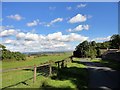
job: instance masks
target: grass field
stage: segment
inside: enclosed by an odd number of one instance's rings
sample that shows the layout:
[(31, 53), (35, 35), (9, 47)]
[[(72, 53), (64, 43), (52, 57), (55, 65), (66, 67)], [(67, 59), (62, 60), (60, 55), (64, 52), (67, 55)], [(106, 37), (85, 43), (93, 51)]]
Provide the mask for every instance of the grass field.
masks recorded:
[[(21, 70), (6, 72), (2, 73), (2, 88), (33, 88), (42, 88), (44, 90), (49, 87), (50, 88), (56, 88), (69, 89), (67, 90), (72, 89), (74, 88), (75, 90), (85, 88), (83, 89), (87, 88), (87, 79), (88, 73), (86, 69), (86, 66), (82, 64), (78, 63), (73, 63), (69, 62), (67, 66), (67, 68), (62, 69), (58, 70), (58, 72), (53, 74), (52, 76), (48, 77), (41, 75), (41, 73), (39, 72), (37, 72), (37, 78), (35, 83), (33, 83), (33, 71), (31, 70)], [(48, 61), (49, 60), (61, 60), (69, 56), (71, 54), (62, 54), (64, 55), (56, 56), (44, 56), (28, 60), (24, 61), (21, 61), (20, 62), (18, 65), (17, 63), (19, 62), (11, 62), (13, 63), (7, 62), (3, 62), (3, 67), (6, 68), (12, 68), (20, 66), (32, 65), (37, 64)], [(8, 63), (14, 66), (7, 66)], [(56, 65), (53, 65), (55, 69), (56, 67), (57, 69)], [(13, 64), (17, 64), (16, 66)], [(23, 62), (24, 62), (26, 63), (24, 64)], [(22, 63), (23, 65), (21, 65)]]
[(26, 58), (28, 59), (24, 61), (7, 61), (7, 60), (2, 62), (2, 69), (7, 69), (20, 67), (29, 66), (34, 66), (34, 64), (39, 65), (42, 63), (44, 63), (50, 61), (55, 61), (64, 59), (72, 55), (72, 53), (65, 53), (58, 55), (54, 54), (56, 55), (43, 56), (32, 58), (34, 57), (30, 58)]

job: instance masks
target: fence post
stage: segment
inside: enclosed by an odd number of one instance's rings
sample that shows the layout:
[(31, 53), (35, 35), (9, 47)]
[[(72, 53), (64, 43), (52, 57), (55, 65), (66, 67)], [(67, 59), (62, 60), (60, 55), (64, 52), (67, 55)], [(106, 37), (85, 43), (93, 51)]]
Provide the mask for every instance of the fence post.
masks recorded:
[(65, 60), (64, 65), (65, 63), (65, 67), (67, 67), (67, 60)]
[(58, 61), (58, 69), (60, 69), (60, 66)]
[(34, 73), (33, 84), (36, 80), (36, 72), (37, 68), (36, 70), (36, 65), (34, 65)]
[(73, 61), (73, 56), (70, 57), (71, 61), (72, 63)]
[(53, 75), (52, 74), (52, 67), (50, 62), (49, 67), (49, 76)]
[(61, 67), (62, 68), (64, 68), (64, 60), (62, 60)]

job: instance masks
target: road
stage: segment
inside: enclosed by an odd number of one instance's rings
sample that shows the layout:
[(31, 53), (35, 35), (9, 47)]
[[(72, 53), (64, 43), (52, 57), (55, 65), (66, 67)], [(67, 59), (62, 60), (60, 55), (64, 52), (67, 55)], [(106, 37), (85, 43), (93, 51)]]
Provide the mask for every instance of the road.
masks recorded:
[(94, 89), (98, 88), (96, 89), (105, 90), (110, 90), (117, 89), (118, 90), (119, 87), (120, 89), (120, 72), (115, 70), (110, 69), (112, 68), (106, 67), (104, 66), (99, 63), (92, 62), (87, 60), (83, 60), (81, 61), (80, 59), (80, 62), (86, 65), (87, 65), (87, 66), (89, 73), (89, 88), (91, 89), (95, 88)]

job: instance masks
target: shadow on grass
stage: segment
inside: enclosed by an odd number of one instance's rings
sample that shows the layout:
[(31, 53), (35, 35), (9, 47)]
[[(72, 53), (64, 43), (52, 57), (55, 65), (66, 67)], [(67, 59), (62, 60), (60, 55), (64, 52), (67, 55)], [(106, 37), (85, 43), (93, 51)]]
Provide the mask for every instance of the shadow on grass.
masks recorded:
[(78, 90), (81, 89), (79, 90), (83, 89), (87, 89), (88, 87), (88, 75), (87, 77), (88, 73), (88, 72), (86, 68), (80, 68), (74, 67), (71, 67), (67, 68), (59, 69), (59, 70), (56, 76), (52, 76), (51, 78), (55, 80), (59, 80), (63, 81), (66, 80), (70, 80), (75, 86), (76, 84), (76, 86)]
[[(30, 78), (29, 78), (25, 80), (12, 85), (7, 86), (3, 88), (2, 89), (2, 90), (6, 90), (10, 88), (11, 87), (17, 86), (18, 85), (22, 83), (23, 84), (27, 86), (28, 86), (30, 85), (25, 82), (34, 78), (32, 77)], [(12, 90), (12, 89), (11, 88), (11, 90)]]
[(115, 70), (120, 71), (120, 62), (113, 60), (108, 60), (102, 59), (101, 64), (104, 64), (102, 65), (106, 66)]
[[(88, 86), (88, 77), (87, 79), (88, 75), (88, 72), (86, 68), (68, 67), (70, 68), (65, 67), (61, 69), (59, 69), (56, 67), (52, 67), (52, 72), (53, 76), (51, 76), (52, 79), (57, 80), (62, 80), (60, 81), (65, 80), (70, 80), (75, 86), (76, 84), (76, 86), (78, 90), (81, 89), (86, 89)], [(60, 89), (64, 90), (62, 89), (67, 90), (73, 90), (72, 88), (68, 86), (67, 88), (67, 86), (65, 87), (63, 86), (59, 88), (51, 86), (48, 84), (43, 83), (41, 87), (40, 85), (40, 89), (44, 90), (48, 90), (52, 89), (53, 90)], [(49, 66), (43, 66), (41, 67), (37, 67), (37, 76), (41, 75), (45, 76), (49, 76)], [(26, 82), (26, 81), (31, 80), (34, 78), (32, 77), (30, 78), (25, 80), (21, 82), (15, 83), (17, 84), (10, 85), (6, 87), (2, 88), (3, 89), (7, 89), (14, 86), (18, 86), (17, 85), (22, 83), (23, 84), (29, 86)], [(22, 69), (26, 71), (32, 71), (32, 72), (35, 70), (31, 69)], [(57, 75), (54, 75), (54, 73), (57, 73)]]
[[(52, 67), (52, 72), (53, 76), (52, 74), (51, 79), (64, 81), (65, 80), (70, 80), (75, 86), (76, 84), (76, 87), (78, 90), (81, 89), (79, 90), (83, 89), (87, 89), (88, 87), (88, 70), (85, 68), (71, 67), (68, 68), (66, 67), (59, 69), (56, 67)], [(39, 87), (43, 90), (48, 90), (52, 89), (53, 90), (60, 89), (64, 90), (62, 89), (67, 90), (71, 90), (74, 88), (68, 87), (63, 87), (63, 86), (59, 88), (51, 86), (50, 85), (43, 82), (42, 86)], [(49, 76), (49, 66), (44, 66), (40, 67), (37, 67), (37, 73), (41, 73), (41, 75), (45, 76)], [(34, 71), (31, 69), (27, 69), (25, 70), (30, 70)], [(80, 64), (82, 63), (78, 62), (76, 62)], [(54, 76), (54, 73), (57, 73), (57, 75), (55, 74)], [(75, 62), (74, 62), (72, 63), (77, 63)]]
[(43, 82), (41, 87), (40, 85), (40, 90), (74, 90), (68, 86), (69, 87), (60, 87), (62, 88), (54, 87), (49, 85), (44, 82)]

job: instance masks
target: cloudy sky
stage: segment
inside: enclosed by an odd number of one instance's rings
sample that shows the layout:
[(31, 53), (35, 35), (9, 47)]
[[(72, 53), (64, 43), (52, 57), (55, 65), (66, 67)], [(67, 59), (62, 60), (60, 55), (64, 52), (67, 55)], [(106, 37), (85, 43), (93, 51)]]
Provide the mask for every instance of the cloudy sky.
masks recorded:
[(33, 3), (27, 2), (20, 3), (20, 2), (16, 3), (10, 2), (12, 3), (5, 3), (5, 1), (2, 5), (2, 18), (0, 19), (0, 23), (2, 23), (2, 26), (0, 26), (0, 37), (2, 38), (0, 42), (5, 45), (8, 49), (13, 51), (28, 52), (32, 52), (53, 51), (63, 51), (74, 50), (77, 45), (81, 42), (85, 40), (91, 41), (94, 40), (97, 42), (101, 42), (104, 41), (109, 40), (111, 35), (118, 33), (118, 11), (117, 2), (107, 3), (98, 3), (92, 2), (88, 3), (76, 2), (73, 3), (69, 2), (59, 2), (53, 3), (49, 2), (44, 3), (40, 2)]

